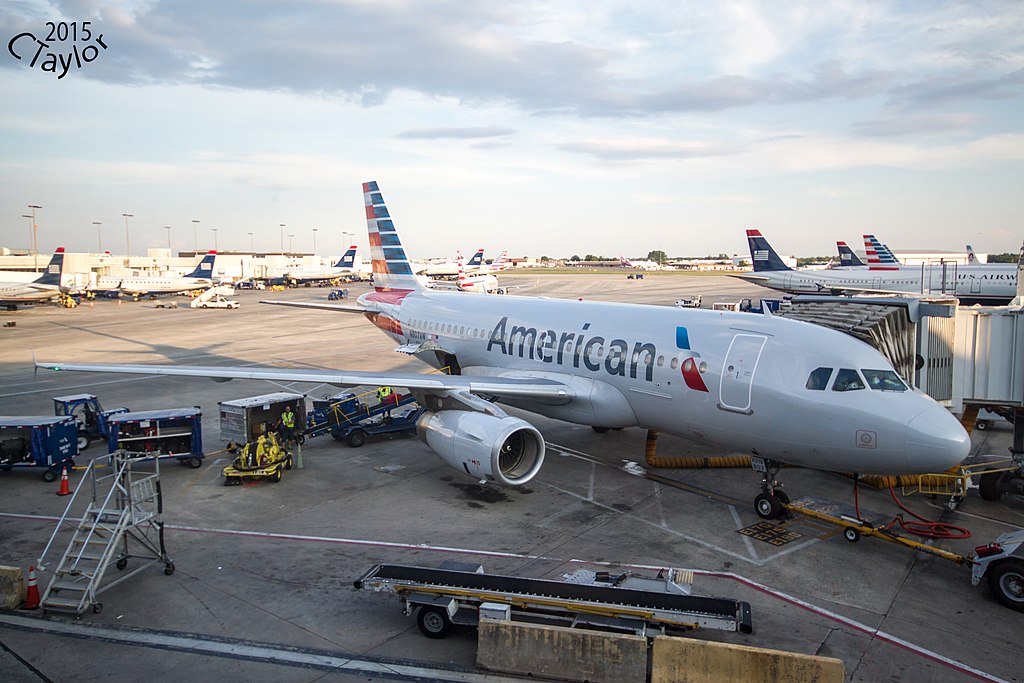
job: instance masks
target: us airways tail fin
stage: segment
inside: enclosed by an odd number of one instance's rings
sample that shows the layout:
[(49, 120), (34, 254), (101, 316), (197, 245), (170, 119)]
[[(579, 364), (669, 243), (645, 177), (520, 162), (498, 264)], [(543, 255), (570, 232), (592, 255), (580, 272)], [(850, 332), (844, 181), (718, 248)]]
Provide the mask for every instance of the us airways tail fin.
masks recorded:
[(967, 243), (966, 248), (968, 259), (968, 264), (975, 265), (979, 263), (975, 253), (971, 245)]
[(843, 241), (837, 241), (837, 247), (840, 258), (840, 265), (844, 267), (848, 266), (855, 267), (860, 267), (866, 265), (852, 249)]
[(482, 266), (484, 262), (484, 248), (479, 248), (473, 256), (464, 266), (468, 269), (478, 268)]
[(754, 272), (791, 270), (779, 256), (757, 229), (748, 229), (746, 233), (753, 266)]
[(345, 269), (353, 269), (355, 264), (355, 257), (357, 248), (356, 245), (351, 245), (334, 267)]
[(200, 278), (212, 280), (213, 272), (213, 266), (216, 256), (216, 250), (210, 250), (192, 272), (188, 273), (183, 277), (194, 278)]
[(364, 201), (370, 247), (374, 285), (377, 291), (405, 291), (421, 290), (425, 288), (416, 277), (391, 219), (376, 180), (363, 183)]
[(901, 264), (888, 247), (880, 242), (874, 235), (863, 235), (867, 259), (870, 269), (875, 270), (895, 270), (899, 268)]
[(47, 289), (55, 287), (58, 288), (61, 286), (61, 280), (64, 257), (64, 247), (58, 247), (52, 256), (45, 270), (42, 275), (32, 282), (32, 286), (40, 286)]

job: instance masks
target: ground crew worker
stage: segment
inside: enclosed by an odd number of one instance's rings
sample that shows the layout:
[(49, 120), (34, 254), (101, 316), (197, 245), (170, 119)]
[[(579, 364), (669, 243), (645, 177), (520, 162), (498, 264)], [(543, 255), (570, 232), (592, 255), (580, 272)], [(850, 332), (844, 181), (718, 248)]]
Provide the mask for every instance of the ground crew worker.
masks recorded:
[[(386, 405), (392, 402), (392, 389), (388, 386), (380, 386), (377, 391), (378, 400), (382, 406)], [(390, 417), (390, 408), (383, 413), (384, 417)]]
[(282, 438), (285, 443), (294, 441), (295, 437), (295, 415), (290, 405), (287, 405), (281, 416), (282, 428)]

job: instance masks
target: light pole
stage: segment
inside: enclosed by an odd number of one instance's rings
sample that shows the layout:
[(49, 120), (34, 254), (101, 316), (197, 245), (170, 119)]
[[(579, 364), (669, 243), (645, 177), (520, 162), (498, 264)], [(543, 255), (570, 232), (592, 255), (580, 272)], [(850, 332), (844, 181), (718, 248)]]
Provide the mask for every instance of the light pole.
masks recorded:
[(192, 219), (194, 230), (194, 252), (198, 254), (198, 243), (197, 228), (200, 221), (196, 219)]
[(217, 251), (218, 249), (217, 235), (218, 229), (216, 228), (212, 228), (215, 244), (215, 249), (213, 250)]
[(314, 255), (315, 255), (317, 251), (316, 242), (316, 234), (318, 230), (317, 228), (312, 228), (313, 246), (313, 251)]
[(129, 213), (123, 213), (122, 215), (125, 219), (126, 241), (126, 254), (130, 260), (130, 244), (129, 225), (128, 218), (135, 216)]
[(101, 228), (102, 222), (98, 221), (93, 221), (92, 224), (97, 226), (98, 251), (99, 253), (103, 253), (102, 247)]
[(280, 224), (279, 223), (280, 234), (281, 250), (283, 254), (284, 252), (284, 235), (283, 228), (286, 227), (284, 223)]
[(167, 246), (170, 253), (171, 250), (171, 241), (170, 234), (171, 226), (164, 226), (164, 228), (167, 232)]
[(288, 235), (289, 241), (289, 253), (293, 253), (292, 239), (293, 241), (294, 234), (290, 234)]
[(28, 208), (32, 209), (31, 215), (32, 221), (32, 232), (33, 250), (38, 255), (37, 232), (37, 227), (35, 215), (35, 209), (41, 209), (42, 207), (38, 205), (33, 205), (29, 204)]
[(249, 232), (247, 233), (250, 238), (250, 252), (254, 254), (253, 241), (253, 232)]

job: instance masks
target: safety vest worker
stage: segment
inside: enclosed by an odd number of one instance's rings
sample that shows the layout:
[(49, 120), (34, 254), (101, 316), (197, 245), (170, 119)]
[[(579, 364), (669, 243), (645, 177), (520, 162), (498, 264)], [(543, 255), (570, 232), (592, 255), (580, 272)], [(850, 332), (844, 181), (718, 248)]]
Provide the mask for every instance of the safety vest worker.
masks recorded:
[(285, 427), (289, 429), (293, 429), (295, 425), (295, 415), (292, 411), (290, 406), (287, 406), (285, 410), (282, 414), (282, 421)]
[(387, 386), (381, 386), (377, 391), (378, 398), (381, 403), (384, 403), (387, 397), (392, 393), (392, 389)]

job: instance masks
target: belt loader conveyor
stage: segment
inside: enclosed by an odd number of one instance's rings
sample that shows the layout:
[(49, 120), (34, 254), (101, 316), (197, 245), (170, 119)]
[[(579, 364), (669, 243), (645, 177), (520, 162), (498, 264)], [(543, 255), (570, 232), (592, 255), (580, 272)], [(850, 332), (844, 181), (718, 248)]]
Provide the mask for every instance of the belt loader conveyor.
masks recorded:
[[(478, 624), (480, 606), (484, 603), (508, 605), (513, 619), (569, 626), (587, 626), (642, 635), (686, 631), (701, 628), (749, 633), (753, 631), (749, 603), (731, 599), (691, 596), (659, 590), (640, 590), (610, 585), (583, 584), (549, 580), (485, 574), (480, 567), (477, 572), (398, 565), (375, 565), (353, 584), (358, 589), (395, 593), (402, 599), (404, 613), (408, 615), (418, 607), (417, 624), (425, 636), (442, 639), (449, 632), (453, 623), (471, 625)], [(677, 570), (667, 570), (671, 575)]]

